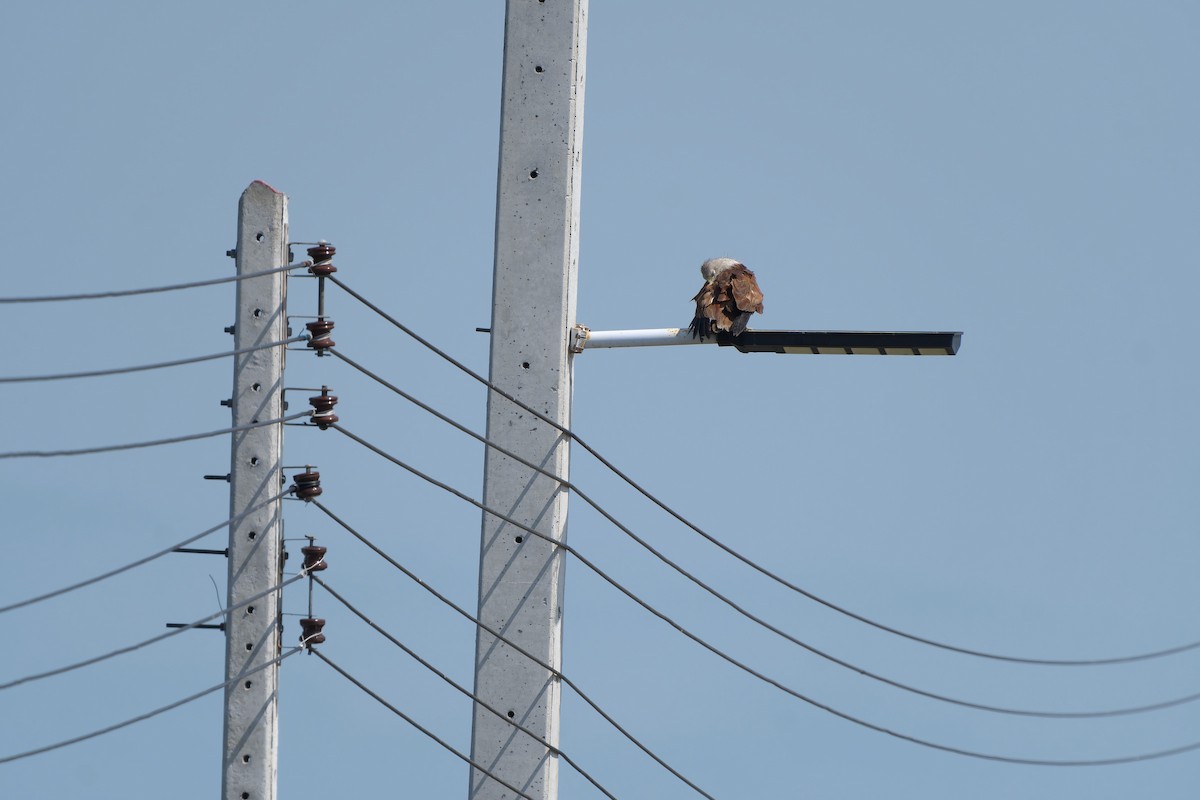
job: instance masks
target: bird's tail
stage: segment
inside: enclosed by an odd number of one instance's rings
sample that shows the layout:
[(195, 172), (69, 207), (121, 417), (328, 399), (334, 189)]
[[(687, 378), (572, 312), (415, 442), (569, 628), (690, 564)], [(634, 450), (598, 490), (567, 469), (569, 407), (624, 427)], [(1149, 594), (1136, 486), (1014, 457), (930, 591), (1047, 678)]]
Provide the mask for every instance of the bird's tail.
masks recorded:
[(738, 336), (746, 330), (752, 314), (748, 313), (744, 313), (737, 316), (732, 322), (729, 332), (731, 336)]

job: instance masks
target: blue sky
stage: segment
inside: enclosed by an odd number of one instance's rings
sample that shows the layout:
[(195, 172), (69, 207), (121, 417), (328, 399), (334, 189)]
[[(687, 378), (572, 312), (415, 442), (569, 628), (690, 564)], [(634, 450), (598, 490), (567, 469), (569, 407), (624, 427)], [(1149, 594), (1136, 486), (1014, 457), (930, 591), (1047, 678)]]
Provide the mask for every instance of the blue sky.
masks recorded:
[[(748, 356), (715, 347), (586, 352), (576, 360), (574, 426), (585, 439), (686, 517), (816, 594), (896, 628), (965, 647), (1022, 656), (1099, 659), (1197, 641), (1197, 376), (1192, 364), (1200, 126), (1194, 90), (1200, 13), (1192, 3), (702, 3), (612, 1), (590, 8), (578, 320), (597, 330), (686, 324), (702, 259), (732, 254), (756, 270), (767, 298), (763, 329), (964, 330), (963, 349), (953, 360)], [(504, 4), (60, 3), (6, 9), (0, 211), (5, 248), (4, 296), (128, 288), (228, 276), (240, 191), (259, 178), (290, 195), (291, 239), (334, 241), (340, 278), (477, 370), (486, 371), (493, 224)], [(717, 797), (1185, 797), (1195, 793), (1200, 753), (1112, 768), (1007, 766), (934, 751), (863, 729), (792, 699), (713, 658), (569, 562), (563, 672), (673, 765)], [(736, 617), (660, 566), (577, 501), (570, 522), (570, 543), (657, 607), (729, 652), (819, 701), (888, 728), (955, 747), (1026, 758), (1083, 759), (1130, 755), (1200, 741), (1197, 704), (1105, 720), (1023, 719), (952, 707), (900, 692), (819, 660)], [(228, 442), (217, 439), (102, 456), (0, 462), (6, 517), (2, 605), (102, 572), (214, 525), (227, 516), (226, 486), (200, 477), (228, 471)], [(779, 589), (697, 538), (576, 451), (571, 478), (634, 530), (775, 625), (842, 658), (896, 680), (974, 702), (1053, 711), (1129, 707), (1196, 693), (1200, 652), (1120, 667), (1054, 668), (995, 663), (933, 650), (868, 628)], [(466, 794), (466, 768), (313, 658), (294, 657), (281, 670), (280, 797)], [(479, 512), (411, 478), (335, 432), (287, 429), (285, 464), (319, 464), (329, 507), (460, 605), (475, 606)], [(229, 349), (234, 290), (229, 286), (132, 299), (6, 308), (4, 376), (148, 363)], [(232, 369), (223, 361), (122, 377), (7, 386), (3, 452), (131, 442), (225, 427)], [(5, 615), (2, 682), (91, 656), (217, 611), (226, 567), (219, 557), (174, 555), (89, 589)], [(0, 767), (5, 795), (49, 797), (212, 797), (220, 787), (220, 694), (92, 741)], [(75, 736), (171, 702), (222, 680), (222, 636), (201, 630), (65, 676), (0, 691), (0, 756)], [(311, 508), (287, 505), (286, 536), (316, 535), (330, 550), (329, 584), (456, 679), (470, 685), (475, 632)], [(478, 497), (482, 448), (333, 360), (292, 355), (288, 386), (331, 385), (346, 428)], [(318, 590), (331, 658), (460, 748), (469, 747), (470, 706)], [(485, 396), (476, 385), (335, 290), (328, 298), (341, 350), (455, 418), (482, 431)], [(690, 797), (692, 793), (630, 747), (567, 690), (562, 747), (619, 797)], [(315, 313), (311, 283), (293, 282), (291, 313)], [(599, 796), (564, 766), (562, 797)], [(739, 456), (713, 461), (706, 437), (716, 434)], [(299, 584), (284, 596), (288, 614), (306, 611)]]

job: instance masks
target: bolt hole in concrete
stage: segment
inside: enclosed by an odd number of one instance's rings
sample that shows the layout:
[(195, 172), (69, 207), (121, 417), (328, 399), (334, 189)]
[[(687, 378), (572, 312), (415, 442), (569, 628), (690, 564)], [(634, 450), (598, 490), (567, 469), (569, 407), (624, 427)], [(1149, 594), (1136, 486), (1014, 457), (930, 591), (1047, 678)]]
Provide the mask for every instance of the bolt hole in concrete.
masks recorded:
[(242, 756), (243, 763), (249, 763), (251, 759), (251, 756), (247, 754)]
[(250, 465), (253, 466), (257, 466), (260, 460), (256, 457), (252, 457), (249, 461)]
[(516, 536), (515, 538), (515, 542), (519, 544), (523, 542), (523, 537), (521, 536)]
[(256, 531), (250, 531), (248, 534), (248, 539), (253, 541), (256, 537), (257, 533)]
[(529, 174), (530, 179), (532, 180), (537, 178), (539, 173), (537, 169), (533, 169)]
[(537, 65), (536, 67), (535, 65), (535, 72), (538, 73), (543, 73), (544, 71), (543, 67), (541, 65)]
[(256, 241), (260, 242), (264, 240), (265, 236), (263, 232), (258, 232), (256, 235)]
[(512, 709), (507, 712), (507, 715), (510, 719), (515, 717), (515, 713)]
[(244, 685), (245, 690), (246, 689), (250, 689), (252, 686), (252, 681), (246, 681)]
[(527, 370), (530, 369), (530, 362), (522, 362), (522, 367)]
[(256, 308), (253, 312), (253, 316), (257, 318), (262, 316), (264, 312), (262, 308)]
[(247, 613), (252, 615), (255, 611), (255, 607), (251, 605), (247, 607)]

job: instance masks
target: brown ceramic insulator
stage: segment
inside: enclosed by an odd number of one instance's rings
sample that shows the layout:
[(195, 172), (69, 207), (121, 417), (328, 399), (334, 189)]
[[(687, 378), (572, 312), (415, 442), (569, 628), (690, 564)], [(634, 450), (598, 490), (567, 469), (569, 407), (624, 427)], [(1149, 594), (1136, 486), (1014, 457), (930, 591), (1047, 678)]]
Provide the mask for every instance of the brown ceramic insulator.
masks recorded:
[(329, 394), (327, 388), (323, 387), (321, 395), (310, 397), (308, 402), (314, 409), (314, 413), (311, 419), (312, 423), (324, 430), (333, 424), (339, 421), (339, 417), (333, 413), (333, 408), (338, 402), (337, 396)]
[(299, 620), (302, 629), (301, 642), (308, 646), (325, 642), (325, 637), (321, 631), (325, 623), (325, 619), (315, 618), (303, 618)]
[(320, 495), (323, 491), (319, 484), (320, 473), (315, 471), (308, 471), (294, 476), (294, 481), (295, 495), (299, 498), (305, 500), (309, 500)]
[(307, 252), (313, 263), (307, 270), (312, 274), (324, 277), (338, 270), (330, 261), (337, 249), (327, 242), (322, 242), (315, 246), (308, 248)]
[(319, 319), (305, 324), (311, 335), (307, 347), (318, 350), (323, 350), (334, 346), (335, 342), (330, 337), (330, 333), (334, 327), (334, 321), (327, 319)]
[(322, 546), (311, 545), (300, 548), (304, 558), (303, 568), (309, 572), (321, 571), (325, 570), (328, 566), (324, 560), (324, 556), (328, 549)]

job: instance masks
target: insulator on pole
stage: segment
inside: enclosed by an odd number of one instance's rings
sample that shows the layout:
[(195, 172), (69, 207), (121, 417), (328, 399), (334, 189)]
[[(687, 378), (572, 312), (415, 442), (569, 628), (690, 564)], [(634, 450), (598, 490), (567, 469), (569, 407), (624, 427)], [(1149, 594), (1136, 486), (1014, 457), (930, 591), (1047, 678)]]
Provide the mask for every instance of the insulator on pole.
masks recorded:
[(310, 545), (300, 548), (304, 558), (303, 569), (307, 572), (324, 571), (328, 566), (324, 559), (327, 548), (315, 545)]
[(322, 494), (323, 491), (320, 485), (320, 473), (308, 468), (305, 472), (297, 474), (293, 477), (294, 484), (293, 488), (295, 496), (303, 500), (308, 501)]
[(312, 262), (307, 270), (318, 278), (318, 320), (305, 324), (311, 335), (307, 346), (316, 351), (317, 356), (328, 355), (325, 351), (334, 346), (335, 342), (329, 336), (334, 326), (333, 322), (325, 318), (325, 278), (338, 270), (330, 261), (337, 249), (331, 244), (323, 240), (307, 250)]
[(325, 318), (321, 318), (305, 324), (310, 334), (310, 338), (308, 342), (308, 347), (318, 351), (318, 356), (325, 350), (334, 346), (335, 342), (330, 338), (330, 334), (335, 326), (333, 321)]
[(324, 431), (331, 425), (339, 421), (339, 417), (333, 413), (333, 407), (338, 403), (338, 396), (330, 395), (327, 386), (322, 386), (321, 395), (310, 397), (308, 402), (313, 407), (314, 411), (310, 421)]
[(306, 250), (313, 263), (309, 266), (308, 271), (312, 274), (322, 277), (327, 276), (338, 270), (331, 262), (332, 257), (336, 252), (336, 248), (329, 242), (322, 241)]
[(299, 621), (302, 628), (302, 633), (299, 641), (304, 645), (309, 648), (313, 645), (325, 642), (325, 637), (322, 630), (326, 620), (319, 618), (303, 618)]

